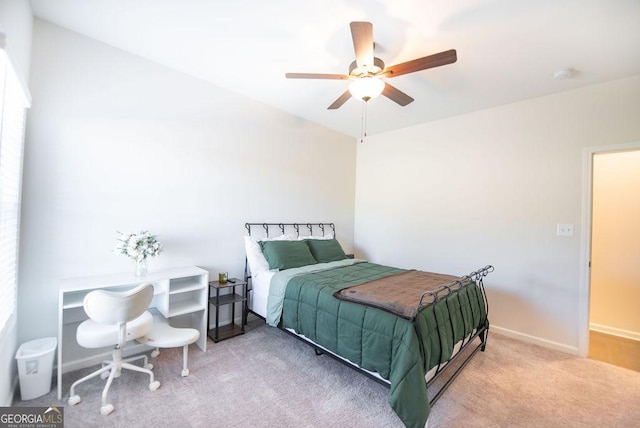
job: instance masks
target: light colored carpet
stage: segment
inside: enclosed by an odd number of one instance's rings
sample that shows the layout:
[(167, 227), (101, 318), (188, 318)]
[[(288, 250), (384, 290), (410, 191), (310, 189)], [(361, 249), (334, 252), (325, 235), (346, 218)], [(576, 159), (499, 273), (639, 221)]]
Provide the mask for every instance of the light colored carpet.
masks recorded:
[[(156, 378), (162, 382), (162, 387), (153, 393), (147, 389), (148, 377), (127, 371), (111, 385), (110, 398), (116, 410), (106, 418), (99, 414), (100, 396), (104, 382), (97, 378), (77, 388), (83, 402), (73, 407), (58, 401), (53, 390), (46, 396), (26, 402), (15, 401), (14, 405), (35, 406), (65, 405), (65, 428), (84, 427), (148, 427), (152, 426), (211, 427), (398, 427), (403, 425), (387, 403), (388, 389), (326, 356), (316, 356), (312, 348), (274, 328), (262, 325), (241, 336), (214, 344), (210, 340), (206, 354), (192, 346), (190, 350), (190, 377), (181, 378), (181, 349), (164, 350), (154, 361)], [(640, 373), (592, 360), (578, 358), (490, 333), (486, 352), (478, 353), (431, 411), (428, 427), (637, 427), (640, 420)], [(91, 370), (87, 369), (64, 375), (65, 396), (72, 382)]]

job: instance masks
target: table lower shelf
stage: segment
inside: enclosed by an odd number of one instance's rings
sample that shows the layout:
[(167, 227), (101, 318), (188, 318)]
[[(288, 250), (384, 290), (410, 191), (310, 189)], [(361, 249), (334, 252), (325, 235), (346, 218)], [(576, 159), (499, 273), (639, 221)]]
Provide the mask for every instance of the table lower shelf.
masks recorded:
[(216, 340), (216, 330), (215, 328), (208, 330), (208, 335), (213, 341), (217, 343), (217, 342), (243, 334), (244, 334), (244, 329), (238, 324), (233, 323), (223, 326), (218, 327), (218, 336)]

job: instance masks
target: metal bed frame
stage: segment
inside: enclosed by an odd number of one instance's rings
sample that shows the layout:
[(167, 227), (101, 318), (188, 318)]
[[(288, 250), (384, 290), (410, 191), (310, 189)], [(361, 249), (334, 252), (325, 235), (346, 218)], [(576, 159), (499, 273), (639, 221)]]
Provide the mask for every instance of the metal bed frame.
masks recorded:
[[(434, 290), (423, 293), (418, 304), (418, 311), (447, 297), (452, 293), (475, 283), (481, 291), (485, 307), (485, 318), (482, 323), (483, 325), (467, 338), (462, 340), (461, 346), (457, 353), (447, 362), (439, 365), (434, 374), (426, 383), (428, 388), (444, 377), (445, 369), (452, 366), (452, 363), (461, 363), (429, 400), (432, 407), (453, 382), (479, 350), (484, 352), (486, 347), (489, 328), (486, 324), (489, 308), (483, 279), (494, 270), (494, 266), (488, 265), (459, 279), (443, 285)], [(313, 235), (314, 229), (324, 236), (328, 233), (332, 233), (335, 238), (335, 225), (330, 223), (245, 223), (245, 227), (249, 236), (252, 236), (252, 228), (262, 228), (265, 237), (270, 237), (270, 232), (278, 230), (282, 235), (291, 229), (297, 237), (306, 235), (299, 232), (308, 230), (308, 235)], [(313, 342), (312, 342), (280, 326), (281, 330), (314, 348), (316, 355), (325, 354), (353, 369), (384, 386), (390, 387), (389, 382), (369, 372)], [(245, 268), (244, 277), (249, 286), (248, 291), (251, 291), (250, 278), (248, 264), (245, 258)], [(243, 318), (246, 325), (248, 311), (263, 320), (262, 316), (248, 309), (248, 304)], [(480, 343), (471, 346), (476, 338), (480, 339)]]

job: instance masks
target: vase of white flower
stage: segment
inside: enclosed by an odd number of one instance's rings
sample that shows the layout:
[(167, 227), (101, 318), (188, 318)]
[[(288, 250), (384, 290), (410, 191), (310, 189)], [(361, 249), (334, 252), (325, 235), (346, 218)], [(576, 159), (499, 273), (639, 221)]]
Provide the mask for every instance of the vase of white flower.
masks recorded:
[(147, 259), (151, 257), (157, 257), (163, 250), (162, 245), (157, 239), (157, 235), (152, 235), (147, 231), (143, 231), (138, 233), (126, 234), (118, 232), (120, 236), (117, 240), (115, 252), (118, 254), (123, 254), (132, 259), (136, 262), (136, 276), (144, 276), (147, 272)]
[(136, 262), (136, 267), (135, 276), (140, 277), (144, 277), (147, 273), (147, 261), (148, 260), (144, 259)]

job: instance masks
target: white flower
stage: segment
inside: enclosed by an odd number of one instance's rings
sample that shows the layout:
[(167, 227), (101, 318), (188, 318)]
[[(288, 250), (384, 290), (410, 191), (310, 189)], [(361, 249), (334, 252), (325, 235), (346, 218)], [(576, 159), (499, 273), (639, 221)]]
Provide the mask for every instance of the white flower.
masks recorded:
[(125, 234), (118, 232), (121, 236), (117, 239), (115, 253), (123, 254), (133, 259), (138, 262), (143, 261), (148, 257), (157, 257), (163, 250), (161, 243), (157, 239), (157, 235), (152, 235), (147, 231), (143, 231), (136, 234)]

